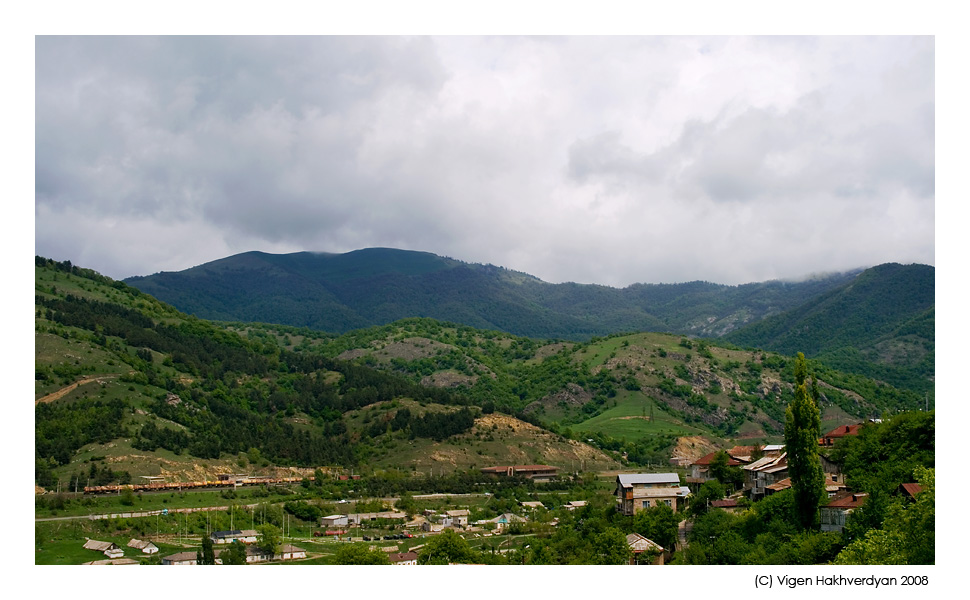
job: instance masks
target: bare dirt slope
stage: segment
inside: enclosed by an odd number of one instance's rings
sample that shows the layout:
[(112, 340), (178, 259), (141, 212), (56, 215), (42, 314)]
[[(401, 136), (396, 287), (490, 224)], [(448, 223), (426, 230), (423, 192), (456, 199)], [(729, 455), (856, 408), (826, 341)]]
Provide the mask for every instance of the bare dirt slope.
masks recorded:
[(80, 380), (52, 393), (35, 400), (35, 404), (51, 402), (63, 397), (81, 385), (83, 385), (94, 382), (103, 383), (107, 380), (116, 377), (114, 376), (108, 375), (106, 376), (88, 377)]

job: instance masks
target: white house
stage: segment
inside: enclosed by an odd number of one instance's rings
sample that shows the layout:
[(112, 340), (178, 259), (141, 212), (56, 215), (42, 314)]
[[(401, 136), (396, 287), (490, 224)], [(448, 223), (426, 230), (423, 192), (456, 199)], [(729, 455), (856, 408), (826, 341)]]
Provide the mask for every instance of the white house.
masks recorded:
[(197, 552), (191, 551), (187, 551), (166, 556), (162, 558), (162, 565), (197, 565)]
[(245, 544), (252, 544), (256, 542), (258, 537), (258, 532), (254, 530), (231, 530), (227, 531), (216, 531), (209, 535), (214, 544), (229, 544), (237, 540)]
[(343, 526), (347, 526), (349, 521), (347, 515), (329, 515), (331, 516), (321, 517), (321, 527)]
[(463, 510), (451, 510), (445, 511), (445, 515), (442, 520), (442, 524), (446, 527), (464, 527), (468, 525), (468, 518), (471, 511), (462, 509)]

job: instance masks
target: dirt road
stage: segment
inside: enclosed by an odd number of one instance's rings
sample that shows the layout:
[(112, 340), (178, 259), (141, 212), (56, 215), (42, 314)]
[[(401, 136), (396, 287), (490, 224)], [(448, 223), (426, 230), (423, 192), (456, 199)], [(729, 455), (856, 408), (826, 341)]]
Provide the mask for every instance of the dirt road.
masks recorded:
[(81, 385), (93, 382), (97, 382), (102, 383), (106, 380), (115, 378), (115, 375), (105, 375), (101, 376), (84, 378), (57, 391), (35, 400), (35, 405), (54, 401), (66, 395)]

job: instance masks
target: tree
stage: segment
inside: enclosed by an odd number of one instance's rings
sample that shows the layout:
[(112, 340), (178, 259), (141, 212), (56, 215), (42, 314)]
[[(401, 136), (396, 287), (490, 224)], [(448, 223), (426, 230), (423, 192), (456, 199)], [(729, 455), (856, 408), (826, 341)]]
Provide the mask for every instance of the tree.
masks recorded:
[(826, 494), (825, 489), (824, 474), (818, 454), (818, 440), (821, 435), (821, 424), (820, 413), (816, 402), (818, 398), (817, 382), (813, 376), (810, 390), (806, 382), (807, 366), (804, 354), (799, 352), (794, 365), (795, 384), (794, 397), (786, 410), (785, 434), (788, 468), (795, 500), (797, 518), (803, 529), (817, 528), (819, 503)]
[(632, 551), (626, 540), (625, 536), (620, 530), (613, 527), (609, 527), (599, 534), (595, 536), (593, 543), (593, 548), (595, 559), (595, 564), (614, 565), (628, 564), (632, 556)]
[(471, 561), (473, 554), (465, 539), (452, 530), (446, 530), (431, 539), (420, 551), (418, 557), (418, 564), (435, 564), (466, 563)]
[(916, 470), (916, 478), (922, 489), (911, 504), (897, 498), (889, 507), (882, 529), (871, 529), (864, 536), (852, 542), (836, 557), (835, 564), (935, 564), (935, 470), (918, 466)]
[(744, 473), (738, 466), (729, 466), (730, 456), (723, 450), (717, 452), (711, 460), (709, 467), (709, 472), (713, 476), (721, 483), (727, 486), (730, 485), (733, 489), (744, 482)]
[(379, 550), (372, 551), (361, 545), (357, 544), (345, 544), (336, 550), (333, 560), (334, 564), (347, 565), (370, 565), (389, 564), (387, 553)]
[(278, 554), (280, 550), (282, 533), (280, 529), (274, 525), (266, 523), (255, 527), (258, 534), (257, 542), (257, 546), (261, 548), (272, 555)]
[(246, 549), (243, 543), (238, 540), (234, 540), (229, 546), (228, 549), (224, 550), (220, 555), (223, 565), (243, 565), (247, 564), (246, 553)]
[(678, 538), (678, 517), (670, 507), (663, 504), (637, 512), (633, 518), (633, 531), (653, 541), (668, 550), (673, 550)]
[(197, 553), (197, 563), (201, 565), (215, 565), (215, 557), (212, 539), (206, 536), (202, 540), (202, 547)]
[(694, 515), (704, 514), (708, 510), (710, 502), (724, 498), (726, 494), (724, 486), (718, 480), (707, 480), (699, 489), (692, 499), (690, 509), (690, 513)]

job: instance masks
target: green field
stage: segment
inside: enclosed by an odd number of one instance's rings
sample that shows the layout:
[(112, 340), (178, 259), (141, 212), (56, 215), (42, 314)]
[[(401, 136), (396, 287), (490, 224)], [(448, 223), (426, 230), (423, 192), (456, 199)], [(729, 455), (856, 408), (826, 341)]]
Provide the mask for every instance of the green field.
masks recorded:
[(617, 439), (624, 439), (631, 441), (652, 435), (666, 434), (680, 436), (709, 434), (706, 430), (686, 424), (662, 410), (657, 403), (637, 392), (622, 390), (617, 393), (615, 406), (590, 419), (570, 427), (577, 432), (598, 432)]

